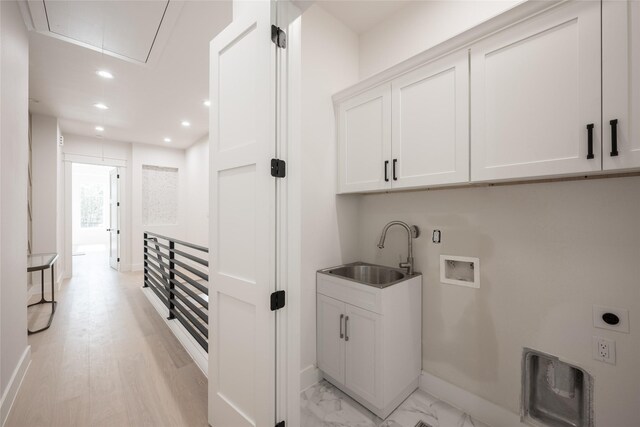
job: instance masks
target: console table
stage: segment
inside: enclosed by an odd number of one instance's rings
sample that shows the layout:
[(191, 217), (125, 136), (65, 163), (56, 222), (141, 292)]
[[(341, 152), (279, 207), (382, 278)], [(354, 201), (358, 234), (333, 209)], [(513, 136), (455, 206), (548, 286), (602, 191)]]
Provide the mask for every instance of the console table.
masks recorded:
[[(41, 299), (34, 303), (28, 305), (28, 307), (43, 304), (51, 304), (52, 306), (51, 313), (47, 324), (45, 327), (32, 331), (28, 329), (28, 333), (29, 335), (44, 331), (50, 327), (54, 316), (57, 304), (55, 300), (55, 269), (54, 264), (58, 257), (58, 253), (44, 253), (40, 254), (33, 254), (28, 256), (27, 272), (32, 272), (41, 271)], [(51, 300), (46, 300), (44, 296), (44, 274), (45, 270), (51, 268)]]

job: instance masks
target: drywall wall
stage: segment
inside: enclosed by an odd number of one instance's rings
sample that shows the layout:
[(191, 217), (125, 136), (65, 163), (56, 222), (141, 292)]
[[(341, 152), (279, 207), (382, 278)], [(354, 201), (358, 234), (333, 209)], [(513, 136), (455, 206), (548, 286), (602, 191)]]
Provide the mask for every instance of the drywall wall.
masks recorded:
[[(132, 144), (131, 181), (131, 227), (132, 232), (131, 237), (132, 271), (138, 271), (143, 269), (143, 232), (148, 231), (186, 241), (186, 190), (185, 167), (185, 152), (182, 150), (142, 144)], [(178, 206), (177, 219), (176, 224), (152, 225), (143, 224), (142, 206), (143, 188), (142, 169), (144, 165), (178, 169), (178, 198), (176, 202)]]
[[(33, 114), (31, 123), (32, 139), (32, 224), (33, 240), (32, 253), (38, 253), (61, 252), (62, 244), (58, 239), (59, 227), (62, 220), (62, 212), (59, 207), (60, 197), (59, 187), (62, 183), (60, 179), (62, 166), (61, 161), (60, 147), (58, 141), (60, 134), (57, 117)], [(63, 276), (64, 270), (64, 265), (62, 257), (55, 263), (57, 279)], [(46, 274), (45, 282), (50, 283), (50, 277)]]
[[(411, 2), (383, 21), (360, 35), (359, 41), (360, 45), (360, 78), (368, 77), (415, 55), (464, 31), (516, 5), (519, 1), (508, 0), (498, 1), (464, 0), (462, 1), (419, 1)], [(365, 1), (362, 7), (366, 7)]]
[(185, 150), (185, 169), (186, 191), (186, 212), (187, 216), (186, 227), (186, 241), (208, 247), (209, 243), (209, 140), (207, 136), (196, 142)]
[(2, 415), (5, 416), (12, 399), (11, 390), (16, 391), (21, 378), (13, 376), (20, 372), (20, 362), (28, 351), (26, 330), (27, 325), (27, 193), (28, 139), (28, 36), (17, 2), (2, 1), (0, 5), (0, 186), (0, 377), (0, 394), (2, 398)]
[(301, 369), (305, 372), (313, 371), (316, 361), (316, 313), (315, 272), (319, 269), (355, 260), (356, 222), (358, 196), (337, 197), (335, 193), (337, 186), (337, 155), (334, 113), (331, 97), (333, 93), (358, 81), (358, 36), (319, 6), (313, 5), (302, 15), (301, 76), (301, 137), (302, 185), (301, 300)]
[[(64, 247), (63, 254), (67, 278), (71, 274), (72, 268), (72, 236), (71, 232), (72, 224), (70, 215), (72, 204), (71, 195), (72, 191), (71, 168), (71, 161), (93, 164), (125, 164), (120, 168), (122, 181), (120, 188), (121, 212), (120, 225), (121, 231), (120, 252), (121, 264), (120, 262), (121, 271), (131, 271), (132, 240), (131, 235), (131, 184), (132, 144), (128, 143), (68, 134), (64, 134), (64, 146), (62, 147), (64, 168), (64, 213)], [(65, 180), (69, 177), (69, 183)]]
[[(528, 347), (556, 355), (585, 369), (595, 377), (595, 407), (596, 425), (619, 427), (635, 425), (640, 417), (640, 371), (637, 366), (640, 355), (640, 338), (634, 321), (640, 311), (639, 264), (640, 244), (640, 177), (387, 194), (363, 196), (359, 221), (360, 252), (366, 261), (393, 266), (407, 257), (407, 238), (404, 230), (397, 228), (389, 230), (386, 247), (381, 251), (376, 244), (383, 226), (390, 220), (401, 220), (419, 226), (424, 234), (414, 242), (415, 268), (423, 273), (423, 370), (517, 413), (519, 409), (521, 349)], [(479, 257), (481, 287), (477, 289), (439, 283), (439, 258), (440, 254)], [(593, 304), (630, 309), (631, 335), (592, 328), (592, 309)], [(616, 340), (617, 366), (592, 360), (592, 335)], [(442, 230), (442, 244), (431, 243), (431, 234), (434, 229)]]

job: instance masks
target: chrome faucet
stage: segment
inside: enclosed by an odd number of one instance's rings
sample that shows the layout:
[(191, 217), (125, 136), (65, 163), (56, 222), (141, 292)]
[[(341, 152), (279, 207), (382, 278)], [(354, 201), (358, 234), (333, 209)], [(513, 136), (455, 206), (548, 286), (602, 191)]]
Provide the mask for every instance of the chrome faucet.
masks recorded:
[(404, 222), (400, 221), (390, 221), (384, 228), (378, 244), (379, 249), (383, 249), (386, 236), (388, 230), (391, 226), (398, 225), (402, 227), (407, 231), (408, 235), (408, 255), (407, 262), (401, 263), (399, 264), (400, 268), (406, 268), (409, 275), (412, 275), (414, 272), (414, 263), (412, 241), (413, 238), (418, 238), (420, 234), (419, 228), (416, 225), (410, 226)]

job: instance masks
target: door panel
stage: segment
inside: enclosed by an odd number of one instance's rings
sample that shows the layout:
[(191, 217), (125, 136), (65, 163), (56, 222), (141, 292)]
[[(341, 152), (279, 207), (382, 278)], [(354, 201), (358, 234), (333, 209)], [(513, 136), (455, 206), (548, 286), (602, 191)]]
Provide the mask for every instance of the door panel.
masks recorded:
[[(603, 170), (614, 170), (634, 168), (640, 167), (640, 102), (640, 3), (636, 1), (604, 1), (602, 5), (603, 35)], [(612, 126), (616, 127), (617, 156), (613, 155)], [(617, 120), (617, 124), (612, 124), (611, 120)]]
[(339, 192), (350, 192), (376, 190), (390, 188), (390, 166), (387, 166), (387, 179), (385, 179), (385, 161), (389, 162), (391, 155), (391, 88), (388, 83), (374, 88), (341, 104), (339, 110)]
[(317, 293), (317, 349), (318, 365), (319, 369), (344, 385), (345, 379), (344, 327), (345, 305), (343, 302), (334, 299)]
[(380, 376), (382, 369), (382, 333), (381, 316), (377, 314), (346, 304), (345, 331), (346, 361), (346, 386), (364, 398), (377, 406), (382, 406), (382, 380)]
[(461, 51), (443, 59), (425, 65), (414, 71), (395, 79), (392, 83), (393, 115), (392, 145), (394, 162), (397, 160), (396, 171), (392, 184), (392, 188), (403, 188), (465, 182), (469, 180), (469, 63), (467, 51)]
[(109, 263), (111, 268), (118, 270), (119, 264), (119, 172), (117, 168), (110, 170), (110, 197), (109, 201), (110, 205), (109, 234)]
[[(569, 2), (550, 11), (507, 29), (478, 43), (471, 48), (471, 153), (472, 181), (494, 180), (582, 173), (601, 170), (600, 127), (601, 102), (600, 65), (600, 2)], [(593, 159), (587, 159), (588, 145), (587, 124), (593, 124)]]
[(209, 323), (209, 422), (214, 427), (273, 426), (275, 415), (275, 320), (269, 306), (269, 295), (275, 288), (275, 185), (270, 173), (270, 161), (275, 151), (275, 46), (271, 41), (271, 2), (252, 2), (211, 42), (210, 53), (211, 66), (210, 151), (210, 199), (211, 225), (210, 286), (211, 312)]

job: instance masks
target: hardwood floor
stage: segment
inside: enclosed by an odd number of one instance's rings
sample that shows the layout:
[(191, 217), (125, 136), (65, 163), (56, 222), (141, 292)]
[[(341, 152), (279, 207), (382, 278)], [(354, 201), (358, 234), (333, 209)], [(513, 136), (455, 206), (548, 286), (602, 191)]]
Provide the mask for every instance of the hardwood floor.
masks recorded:
[[(167, 327), (141, 291), (142, 273), (118, 273), (108, 267), (106, 254), (89, 254), (74, 257), (74, 277), (63, 284), (61, 292), (57, 293), (58, 307), (51, 329), (29, 337), (32, 353), (32, 361), (7, 421), (6, 427), (71, 426), (186, 426), (190, 427), (207, 426), (207, 380)], [(29, 326), (34, 329), (45, 323), (50, 306), (29, 308)]]

